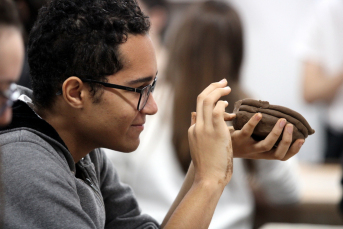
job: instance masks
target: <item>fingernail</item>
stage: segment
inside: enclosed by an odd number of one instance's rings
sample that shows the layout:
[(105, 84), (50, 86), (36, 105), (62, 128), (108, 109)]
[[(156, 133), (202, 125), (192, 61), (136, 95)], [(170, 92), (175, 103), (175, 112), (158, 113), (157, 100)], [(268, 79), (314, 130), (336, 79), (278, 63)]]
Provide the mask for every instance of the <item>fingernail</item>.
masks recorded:
[(224, 89), (230, 90), (229, 89), (231, 90), (232, 89), (228, 86), (227, 85)]
[(257, 113), (255, 116), (256, 121), (257, 120), (260, 120), (262, 117), (261, 113)]
[(299, 142), (299, 148), (303, 146), (302, 145), (304, 144), (304, 141), (300, 141), (302, 142)]
[(225, 78), (220, 81), (219, 82), (219, 83), (223, 83), (227, 80)]
[(288, 125), (287, 128), (287, 132), (290, 134), (292, 134), (293, 130), (293, 125)]
[(283, 119), (279, 124), (282, 129), (285, 125), (287, 123), (285, 122), (287, 121)]
[(196, 120), (196, 112), (191, 112), (191, 119), (194, 120), (192, 119)]

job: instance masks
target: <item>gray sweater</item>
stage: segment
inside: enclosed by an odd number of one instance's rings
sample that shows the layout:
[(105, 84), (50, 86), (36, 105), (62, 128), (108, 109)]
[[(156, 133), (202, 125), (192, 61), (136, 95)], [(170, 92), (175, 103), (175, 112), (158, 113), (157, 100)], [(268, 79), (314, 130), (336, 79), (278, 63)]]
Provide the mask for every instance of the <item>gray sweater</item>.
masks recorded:
[(115, 169), (102, 150), (98, 149), (91, 152), (79, 162), (75, 164), (71, 155), (64, 143), (52, 126), (37, 116), (33, 110), (25, 103), (17, 100), (13, 108), (13, 120), (11, 124), (0, 132), (0, 144), (2, 155), (2, 174), (4, 204), (3, 223), (3, 228), (42, 228), (46, 229), (55, 228), (83, 228), (135, 228), (154, 229), (159, 227), (156, 221), (149, 216), (141, 214), (136, 200), (130, 187), (121, 183)]

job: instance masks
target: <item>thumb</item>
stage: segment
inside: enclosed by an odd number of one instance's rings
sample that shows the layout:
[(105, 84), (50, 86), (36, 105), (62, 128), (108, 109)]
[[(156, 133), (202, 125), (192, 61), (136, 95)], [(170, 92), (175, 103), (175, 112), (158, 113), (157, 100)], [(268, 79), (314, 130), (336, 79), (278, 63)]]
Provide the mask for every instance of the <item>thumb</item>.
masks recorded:
[(224, 120), (227, 121), (231, 121), (236, 118), (236, 114), (234, 113), (226, 113), (225, 111), (224, 116)]

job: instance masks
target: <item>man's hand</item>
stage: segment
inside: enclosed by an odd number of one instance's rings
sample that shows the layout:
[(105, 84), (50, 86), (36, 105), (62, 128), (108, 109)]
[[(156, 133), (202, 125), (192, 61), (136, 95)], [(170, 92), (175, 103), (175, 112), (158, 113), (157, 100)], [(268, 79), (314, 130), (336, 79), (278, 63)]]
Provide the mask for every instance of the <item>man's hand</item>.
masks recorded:
[[(251, 136), (256, 126), (262, 117), (262, 113), (257, 113), (245, 124), (241, 130), (234, 130), (233, 127), (229, 127), (231, 134), (233, 149), (234, 157), (250, 159), (275, 159), (284, 161), (287, 160), (293, 156), (298, 153), (305, 140), (303, 139), (297, 139), (291, 146), (292, 138), (293, 124), (286, 124), (286, 119), (279, 119), (273, 129), (265, 139), (261, 141), (255, 141)], [(282, 139), (276, 148), (273, 147), (276, 142), (281, 134), (283, 130), (283, 135)]]
[(225, 87), (228, 81), (224, 80), (217, 83), (213, 83), (209, 86), (199, 95), (197, 100), (196, 123), (193, 116), (192, 121), (193, 125), (189, 128), (188, 134), (191, 154), (195, 170), (195, 182), (204, 181), (215, 181), (220, 183), (225, 186), (230, 181), (232, 173), (232, 148), (230, 132), (224, 120), (225, 110), (228, 104), (226, 101), (218, 101), (220, 97), (224, 96), (230, 93), (231, 89), (229, 87)]

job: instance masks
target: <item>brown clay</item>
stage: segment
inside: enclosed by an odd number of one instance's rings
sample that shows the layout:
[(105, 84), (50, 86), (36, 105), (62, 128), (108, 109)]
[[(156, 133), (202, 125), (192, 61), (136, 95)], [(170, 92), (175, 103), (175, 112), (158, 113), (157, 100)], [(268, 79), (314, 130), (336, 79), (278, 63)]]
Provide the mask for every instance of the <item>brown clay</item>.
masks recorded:
[[(233, 121), (233, 126), (235, 130), (240, 130), (250, 119), (255, 113), (262, 113), (262, 118), (254, 130), (252, 137), (257, 141), (263, 140), (270, 133), (274, 127), (277, 121), (281, 118), (285, 118), (287, 122), (293, 124), (292, 144), (296, 139), (304, 139), (315, 132), (310, 126), (306, 120), (302, 115), (295, 111), (285, 107), (281, 106), (274, 105), (270, 105), (269, 102), (265, 101), (249, 99), (244, 99), (236, 102), (233, 113), (236, 113), (236, 117)], [(275, 145), (276, 147), (282, 138), (282, 134), (281, 134)]]

